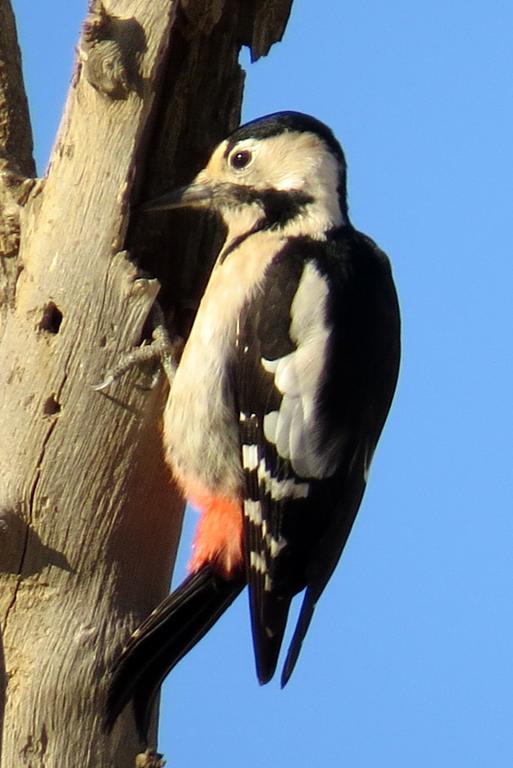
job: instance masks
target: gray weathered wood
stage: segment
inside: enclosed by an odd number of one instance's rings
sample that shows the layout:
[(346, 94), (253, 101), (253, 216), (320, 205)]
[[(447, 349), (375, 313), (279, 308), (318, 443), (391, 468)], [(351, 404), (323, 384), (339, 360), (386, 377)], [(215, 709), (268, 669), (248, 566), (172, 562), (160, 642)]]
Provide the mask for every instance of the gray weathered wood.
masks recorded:
[[(130, 204), (193, 174), (215, 142), (238, 122), (243, 76), (237, 61), (241, 43), (254, 43), (253, 56), (265, 53), (272, 41), (281, 37), (291, 0), (253, 0), (248, 4), (229, 0), (184, 0), (180, 9), (170, 0), (113, 0), (104, 7), (95, 2), (85, 28), (79, 58), (47, 176), (35, 185), (21, 218), (21, 246), (16, 257), (16, 216), (9, 224), (13, 232), (5, 246), (6, 207), (0, 209), (0, 257), (18, 266), (8, 269), (0, 335), (0, 611), (3, 651), (0, 692), (7, 686), (2, 765), (35, 768), (100, 768), (133, 766), (138, 745), (128, 711), (109, 737), (102, 723), (108, 664), (129, 632), (163, 596), (167, 589), (181, 523), (182, 505), (163, 460), (159, 426), (167, 385), (163, 376), (152, 389), (149, 375), (133, 370), (102, 395), (91, 388), (120, 355), (148, 338), (147, 318), (161, 281), (163, 310), (175, 310), (176, 323), (186, 328), (213, 255), (204, 259), (205, 245), (214, 241), (214, 224), (179, 216), (164, 222), (130, 214)], [(19, 63), (14, 64), (14, 92), (0, 84), (0, 158), (19, 173), (18, 191), (31, 187), (30, 130), (25, 112), (17, 116), (19, 136), (26, 136), (21, 150), (3, 139), (2, 120), (13, 108), (12, 93), (22, 91)], [(15, 35), (0, 35), (0, 65), (16, 48)], [(8, 0), (0, 0), (0, 14), (8, 10)], [(24, 203), (23, 193), (16, 191), (16, 205)], [(114, 55), (113, 69), (102, 63)]]

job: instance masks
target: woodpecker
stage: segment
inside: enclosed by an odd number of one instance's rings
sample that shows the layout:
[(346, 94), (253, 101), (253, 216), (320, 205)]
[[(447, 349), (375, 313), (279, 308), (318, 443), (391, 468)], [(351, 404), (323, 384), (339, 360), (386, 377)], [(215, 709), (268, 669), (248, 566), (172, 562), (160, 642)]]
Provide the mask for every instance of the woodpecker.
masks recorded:
[(114, 666), (108, 701), (109, 726), (132, 699), (138, 732), (145, 742), (153, 698), (166, 675), (209, 629), (247, 584), (257, 676), (262, 685), (275, 674), (291, 599), (304, 591), (301, 610), (283, 667), (281, 686), (289, 681), (317, 602), (342, 553), (365, 490), (371, 460), (394, 394), (400, 358), (400, 320), (397, 298), (388, 259), (370, 238), (356, 230), (349, 221), (346, 193), (346, 161), (332, 130), (311, 116), (291, 111), (272, 114), (239, 127), (215, 149), (209, 161), (188, 186), (175, 190), (144, 207), (149, 209), (208, 208), (222, 215), (227, 231), (175, 375), (165, 409), (163, 434), (167, 460), (184, 495), (200, 512), (187, 579), (139, 626)]

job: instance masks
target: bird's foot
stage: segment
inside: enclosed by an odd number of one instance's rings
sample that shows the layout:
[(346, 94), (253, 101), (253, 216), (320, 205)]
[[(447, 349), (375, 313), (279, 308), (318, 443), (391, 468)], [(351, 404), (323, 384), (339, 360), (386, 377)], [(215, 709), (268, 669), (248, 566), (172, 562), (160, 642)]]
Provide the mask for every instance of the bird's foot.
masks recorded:
[(155, 302), (151, 311), (150, 320), (152, 328), (152, 339), (150, 343), (145, 342), (140, 346), (122, 355), (116, 364), (108, 370), (102, 381), (92, 386), (95, 391), (104, 391), (113, 383), (134, 367), (159, 364), (152, 379), (151, 386), (155, 385), (160, 372), (160, 366), (164, 371), (170, 385), (172, 385), (178, 362), (182, 352), (184, 343), (183, 339), (178, 336), (171, 337), (167, 328), (163, 312), (159, 304)]
[(163, 758), (162, 754), (155, 752), (151, 750), (147, 750), (143, 753), (139, 753), (136, 757), (135, 768), (163, 768), (167, 762)]

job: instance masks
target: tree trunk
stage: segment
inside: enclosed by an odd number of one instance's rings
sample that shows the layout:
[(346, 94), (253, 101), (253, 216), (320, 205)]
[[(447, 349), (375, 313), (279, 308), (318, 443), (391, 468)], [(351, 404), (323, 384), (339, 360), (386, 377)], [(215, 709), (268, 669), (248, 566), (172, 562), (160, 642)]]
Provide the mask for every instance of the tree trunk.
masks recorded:
[(243, 81), (238, 56), (241, 44), (251, 44), (253, 59), (265, 53), (283, 32), (292, 0), (181, 0), (111, 0), (104, 8), (95, 0), (83, 28), (75, 72), (46, 179), (34, 182), (30, 130), (10, 0), (0, 0), (0, 467), (0, 610), (2, 649), (0, 656), (0, 708), (5, 704), (2, 755), (4, 768), (128, 768), (140, 751), (130, 710), (121, 718), (112, 735), (105, 734), (103, 723), (108, 666), (133, 628), (167, 592), (180, 528), (183, 503), (176, 493), (163, 459), (159, 424), (168, 386), (162, 374), (152, 387), (150, 372), (131, 370), (104, 394), (91, 389), (123, 353), (148, 339), (148, 314), (157, 297), (182, 333), (187, 330), (215, 253), (216, 223), (181, 212), (168, 217), (131, 213), (131, 206), (191, 177), (206, 159), (213, 145), (238, 124)]

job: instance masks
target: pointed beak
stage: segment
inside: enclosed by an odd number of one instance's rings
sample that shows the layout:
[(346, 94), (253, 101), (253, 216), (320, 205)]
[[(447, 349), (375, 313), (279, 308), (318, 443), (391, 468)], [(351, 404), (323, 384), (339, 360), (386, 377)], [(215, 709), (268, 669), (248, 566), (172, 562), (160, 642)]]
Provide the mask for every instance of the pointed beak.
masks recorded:
[(138, 209), (142, 211), (157, 211), (170, 210), (184, 208), (206, 208), (211, 206), (213, 202), (213, 188), (207, 183), (198, 183), (195, 179), (190, 185), (174, 189), (159, 197), (142, 204)]
[(157, 198), (144, 203), (139, 207), (139, 211), (159, 211), (186, 208), (209, 208), (213, 210), (219, 210), (225, 207), (231, 207), (254, 201), (254, 195), (249, 188), (225, 182), (217, 182), (208, 177), (204, 172), (200, 172), (189, 185), (175, 189)]

